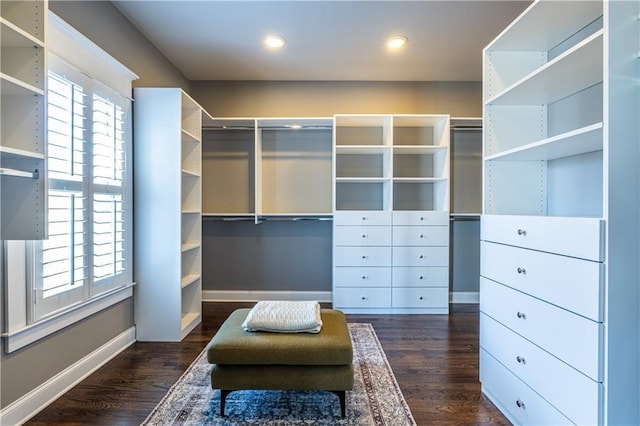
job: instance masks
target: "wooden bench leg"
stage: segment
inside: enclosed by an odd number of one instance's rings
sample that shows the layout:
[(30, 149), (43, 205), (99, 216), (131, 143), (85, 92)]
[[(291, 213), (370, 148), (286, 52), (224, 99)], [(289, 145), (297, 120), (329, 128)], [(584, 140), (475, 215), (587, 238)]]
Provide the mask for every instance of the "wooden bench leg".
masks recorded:
[(346, 415), (346, 391), (342, 390), (344, 391), (330, 391), (333, 393), (337, 395), (339, 399), (340, 403), (341, 412), (341, 416), (343, 419)]
[(224, 414), (226, 399), (228, 395), (231, 391), (222, 389), (220, 391), (220, 414), (222, 418), (226, 414)]

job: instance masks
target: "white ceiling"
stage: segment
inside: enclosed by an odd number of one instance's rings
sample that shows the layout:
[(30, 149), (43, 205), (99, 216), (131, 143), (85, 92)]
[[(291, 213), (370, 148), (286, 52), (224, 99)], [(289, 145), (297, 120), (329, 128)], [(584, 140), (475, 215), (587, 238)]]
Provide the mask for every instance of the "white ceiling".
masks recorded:
[[(117, 0), (112, 3), (190, 80), (300, 80), (315, 81), (330, 80), (397, 81), (482, 81), (482, 49), (530, 4), (530, 0), (414, 1), (243, 1)], [(391, 53), (384, 48), (384, 41), (387, 36), (399, 33), (408, 36), (410, 42), (402, 51)], [(276, 33), (287, 38), (287, 45), (280, 51), (269, 51), (263, 47), (262, 40), (267, 33)]]

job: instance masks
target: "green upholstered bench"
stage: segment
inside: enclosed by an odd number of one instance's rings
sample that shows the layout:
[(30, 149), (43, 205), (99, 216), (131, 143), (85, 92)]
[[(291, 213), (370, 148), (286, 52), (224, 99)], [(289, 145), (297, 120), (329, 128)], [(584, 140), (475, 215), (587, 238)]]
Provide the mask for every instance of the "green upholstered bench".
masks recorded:
[(323, 325), (319, 334), (301, 333), (246, 332), (242, 325), (250, 309), (236, 309), (225, 321), (207, 346), (208, 362), (212, 364), (211, 373), (211, 384), (213, 389), (220, 389), (220, 415), (224, 416), (225, 401), (228, 394), (235, 390), (291, 390), (302, 391), (321, 390), (335, 393), (339, 397), (342, 417), (345, 416), (345, 392), (353, 388), (353, 369), (352, 365), (353, 351), (345, 316), (340, 310), (322, 309), (321, 314)]

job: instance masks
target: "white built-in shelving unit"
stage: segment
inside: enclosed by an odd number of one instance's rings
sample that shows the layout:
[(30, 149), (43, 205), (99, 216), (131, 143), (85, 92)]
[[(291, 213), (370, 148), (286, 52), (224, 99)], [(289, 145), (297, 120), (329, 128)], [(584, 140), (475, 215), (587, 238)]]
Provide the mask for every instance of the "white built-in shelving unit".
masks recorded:
[(336, 115), (334, 143), (335, 156), (334, 251), (333, 306), (348, 312), (369, 312), (448, 313), (449, 221), (449, 115)]
[(135, 229), (134, 250), (135, 308), (137, 341), (181, 341), (201, 320), (202, 278), (201, 218), (202, 200), (202, 123), (212, 119), (197, 103), (179, 88), (136, 88), (134, 92), (134, 176), (135, 188), (134, 201)]
[(640, 2), (634, 1), (563, 1), (537, 0), (484, 50), (484, 144), (483, 215), (481, 225), (480, 350), (480, 377), (483, 391), (514, 424), (639, 424), (640, 338), (638, 331), (640, 305), (639, 274), (639, 220), (640, 101), (638, 51)]
[(46, 0), (1, 1), (0, 5), (0, 81), (1, 105), (0, 176), (1, 211), (0, 240), (34, 240), (46, 238), (46, 207), (47, 203), (46, 164), (46, 106), (45, 97), (47, 72), (46, 61), (46, 28), (48, 4)]
[(265, 220), (280, 219), (295, 219), (330, 218), (332, 213), (332, 179), (333, 163), (332, 148), (333, 118), (216, 118), (206, 125), (203, 132), (203, 182), (207, 190), (203, 196), (203, 216), (210, 219), (238, 220), (247, 219), (259, 223)]

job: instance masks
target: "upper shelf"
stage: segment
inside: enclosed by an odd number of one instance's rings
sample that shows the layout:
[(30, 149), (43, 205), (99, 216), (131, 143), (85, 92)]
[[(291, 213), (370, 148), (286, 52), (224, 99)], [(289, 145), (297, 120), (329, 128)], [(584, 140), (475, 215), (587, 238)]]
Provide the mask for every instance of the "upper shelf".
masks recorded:
[(549, 104), (603, 81), (603, 30), (600, 30), (530, 74), (521, 79), (487, 101), (487, 105), (532, 105)]
[(484, 51), (548, 51), (587, 25), (603, 15), (603, 9), (602, 2), (596, 1), (581, 1), (581, 6), (576, 8), (576, 1), (537, 0), (526, 10), (486, 47)]
[(23, 150), (0, 145), (0, 155), (2, 159), (31, 159), (44, 160), (44, 154), (36, 152), (28, 151)]
[(500, 153), (486, 157), (486, 161), (524, 161), (551, 160), (578, 155), (603, 149), (603, 123), (601, 122), (548, 138)]
[(2, 49), (9, 48), (31, 48), (35, 47), (40, 48), (44, 48), (44, 42), (6, 19), (0, 16), (0, 22), (1, 36), (0, 41)]

